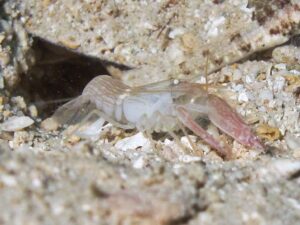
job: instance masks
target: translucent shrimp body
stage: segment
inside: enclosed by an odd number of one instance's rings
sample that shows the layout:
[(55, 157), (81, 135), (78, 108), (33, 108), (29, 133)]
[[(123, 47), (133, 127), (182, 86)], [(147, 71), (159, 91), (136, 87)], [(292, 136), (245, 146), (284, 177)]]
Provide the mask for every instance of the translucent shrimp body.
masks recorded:
[(147, 130), (160, 132), (161, 131), (165, 131), (174, 130), (176, 126), (176, 114), (173, 108), (174, 104), (172, 95), (170, 92), (154, 93), (142, 93), (137, 95), (133, 94), (131, 88), (120, 81), (107, 76), (97, 76), (84, 88), (82, 95), (88, 100), (95, 104), (97, 109), (99, 109), (112, 120), (122, 124), (136, 128), (141, 131)]
[(231, 150), (217, 141), (200, 126), (196, 123), (195, 118), (205, 115), (221, 130), (246, 146), (263, 149), (264, 147), (259, 140), (253, 133), (251, 129), (231, 107), (224, 100), (217, 96), (209, 93), (199, 84), (195, 84), (186, 82), (180, 82), (168, 81), (144, 86), (131, 88), (120, 81), (109, 76), (98, 76), (91, 80), (84, 89), (82, 95), (60, 107), (52, 117), (61, 123), (66, 123), (70, 121), (80, 122), (83, 117), (89, 118), (91, 111), (107, 121), (121, 128), (126, 129), (136, 128), (149, 134), (154, 131), (160, 132), (161, 131), (173, 134), (173, 131), (186, 126), (210, 145), (217, 150), (220, 155), (226, 158), (230, 158)]
[(165, 131), (174, 130), (176, 125), (176, 114), (173, 108), (173, 101), (171, 93), (165, 93), (155, 94), (148, 93), (142, 94), (139, 97), (131, 96), (124, 98), (122, 106), (123, 106), (123, 112), (124, 116), (129, 123), (135, 124), (138, 130), (147, 130), (159, 132), (160, 131)]

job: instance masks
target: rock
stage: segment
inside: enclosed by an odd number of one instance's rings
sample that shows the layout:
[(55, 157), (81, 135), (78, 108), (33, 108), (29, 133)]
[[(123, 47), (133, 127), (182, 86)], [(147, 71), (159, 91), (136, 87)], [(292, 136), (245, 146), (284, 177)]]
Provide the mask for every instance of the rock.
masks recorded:
[(115, 147), (120, 149), (124, 151), (128, 150), (129, 149), (135, 149), (142, 146), (146, 145), (149, 140), (145, 138), (143, 134), (140, 132), (135, 135), (127, 138), (125, 138), (121, 140), (116, 143)]
[(58, 129), (59, 125), (54, 119), (50, 117), (51, 118), (48, 118), (42, 121), (41, 126), (41, 128), (47, 131), (54, 131)]
[(19, 96), (15, 97), (12, 97), (11, 101), (19, 108), (21, 109), (25, 109), (27, 106), (23, 97)]
[(16, 131), (21, 130), (32, 125), (34, 122), (30, 117), (26, 116), (22, 116), (16, 117), (18, 116), (14, 116), (10, 118), (3, 123), (1, 125), (1, 130), (9, 132), (13, 132)]
[(290, 149), (294, 151), (300, 151), (300, 138), (295, 136), (296, 135), (290, 134), (292, 133), (287, 133), (284, 139), (285, 139), (286, 143), (289, 148)]
[(272, 127), (267, 124), (261, 124), (257, 127), (256, 131), (259, 137), (272, 141), (280, 139), (282, 135), (281, 136), (280, 130), (276, 127)]
[(30, 105), (28, 108), (29, 113), (31, 117), (36, 118), (38, 115), (38, 111), (35, 105)]

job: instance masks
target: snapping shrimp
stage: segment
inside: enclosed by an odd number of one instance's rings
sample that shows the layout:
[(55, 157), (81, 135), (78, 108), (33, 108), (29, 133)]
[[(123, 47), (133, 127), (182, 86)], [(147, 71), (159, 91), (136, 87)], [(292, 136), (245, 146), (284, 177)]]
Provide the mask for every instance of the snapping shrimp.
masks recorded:
[(53, 116), (56, 121), (62, 124), (74, 118), (74, 112), (83, 112), (92, 111), (112, 124), (124, 129), (131, 129), (136, 128), (140, 131), (145, 132), (149, 134), (154, 131), (159, 132), (172, 132), (187, 127), (217, 151), (219, 155), (227, 159), (231, 158), (231, 151), (228, 146), (223, 145), (198, 124), (194, 119), (204, 115), (208, 116), (209, 120), (221, 130), (245, 146), (263, 149), (265, 148), (257, 136), (255, 136), (251, 129), (241, 118), (234, 109), (232, 109), (226, 101), (216, 95), (208, 93), (201, 84), (191, 83), (185, 81), (171, 80), (166, 81), (139, 87), (130, 87), (126, 85), (119, 80), (106, 75), (100, 75), (91, 80), (84, 89), (81, 95), (57, 109)]

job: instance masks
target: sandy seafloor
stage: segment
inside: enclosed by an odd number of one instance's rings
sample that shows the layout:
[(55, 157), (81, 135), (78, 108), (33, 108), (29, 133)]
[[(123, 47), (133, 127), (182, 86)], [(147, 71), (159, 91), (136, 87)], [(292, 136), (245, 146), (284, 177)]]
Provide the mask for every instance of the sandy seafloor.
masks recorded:
[[(0, 142), (0, 224), (194, 224), (300, 224), (300, 128), (299, 124), (300, 102), (300, 50), (297, 37), (288, 43), (289, 35), (281, 36), (273, 40), (273, 36), (262, 41), (270, 49), (262, 53), (255, 53), (263, 48), (261, 44), (252, 43), (248, 53), (238, 46), (246, 43), (249, 38), (261, 37), (259, 33), (252, 35), (250, 31), (260, 26), (263, 35), (269, 23), (259, 25), (251, 21), (251, 14), (256, 9), (247, 7), (248, 1), (215, 1), (211, 3), (206, 1), (160, 1), (155, 3), (127, 1), (110, 1), (97, 4), (90, 1), (83, 2), (63, 1), (1, 1), (0, 58), (1, 71), (0, 90), (1, 129)], [(197, 57), (205, 57), (199, 53), (208, 45), (212, 56), (208, 59), (209, 83), (213, 84), (211, 90), (222, 97), (239, 112), (267, 146), (264, 152), (245, 147), (230, 138), (205, 121), (206, 127), (217, 138), (228, 143), (232, 150), (232, 160), (225, 161), (211, 148), (190, 132), (190, 137), (196, 144), (198, 152), (184, 152), (168, 135), (154, 134), (156, 149), (152, 149), (148, 139), (136, 130), (125, 131), (110, 124), (106, 124), (95, 141), (74, 135), (70, 137), (50, 122), (40, 123), (51, 114), (50, 100), (66, 97), (80, 93), (82, 85), (91, 75), (87, 76), (83, 61), (88, 60), (87, 65), (94, 65), (90, 56), (106, 60), (106, 70), (131, 85), (145, 84), (172, 77), (187, 78), (204, 73), (205, 62)], [(240, 31), (243, 40), (229, 47), (226, 38)], [(125, 65), (122, 69), (132, 67), (137, 69), (122, 72), (113, 67), (114, 63)], [(227, 58), (235, 64), (227, 66), (213, 59)], [(187, 139), (179, 131), (178, 136), (183, 144), (188, 146)], [(68, 80), (71, 73), (76, 74), (76, 86)], [(205, 83), (204, 78), (199, 76), (195, 81)], [(278, 9), (279, 15), (284, 14), (283, 9)], [(161, 10), (157, 17), (153, 16), (157, 10)], [(103, 73), (104, 67), (96, 72)], [(268, 2), (276, 5), (279, 1)], [(249, 1), (256, 7), (255, 1)], [(67, 77), (60, 80), (59, 76)], [(61, 88), (59, 94), (56, 89)]]

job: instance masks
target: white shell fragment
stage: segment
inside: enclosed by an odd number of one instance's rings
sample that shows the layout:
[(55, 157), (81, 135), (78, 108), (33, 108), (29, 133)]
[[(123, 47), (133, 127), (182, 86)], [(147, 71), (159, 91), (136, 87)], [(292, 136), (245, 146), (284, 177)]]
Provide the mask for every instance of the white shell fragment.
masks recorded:
[(100, 134), (102, 131), (103, 126), (105, 122), (105, 119), (101, 118), (99, 118), (99, 119), (95, 121), (91, 124), (89, 126), (85, 127), (82, 129), (79, 128), (75, 133), (80, 137), (87, 138), (89, 138), (93, 140), (97, 140), (99, 138)]
[(136, 160), (134, 161), (133, 166), (135, 169), (142, 169), (145, 165), (145, 160), (143, 156), (140, 157)]
[(180, 155), (179, 157), (179, 161), (186, 163), (196, 162), (201, 160), (202, 158), (197, 156), (185, 155)]
[(122, 139), (123, 140), (118, 141), (115, 145), (115, 147), (122, 150), (122, 151), (126, 151), (130, 149), (135, 149), (142, 146), (146, 145), (149, 141), (149, 140), (145, 138), (142, 132), (140, 132), (130, 137)]
[(273, 96), (274, 98), (272, 91), (267, 89), (265, 89), (261, 91), (259, 95), (259, 101), (260, 99), (263, 103), (265, 101), (269, 101), (273, 100)]
[(238, 101), (241, 103), (244, 102), (248, 102), (249, 100), (247, 93), (248, 92), (243, 91), (242, 93), (241, 91), (238, 97)]
[(205, 27), (205, 31), (206, 29), (208, 33), (206, 34), (210, 37), (214, 37), (218, 35), (219, 33), (219, 28), (218, 28), (219, 26), (224, 24), (226, 20), (225, 17), (221, 16), (221, 17), (212, 18), (206, 23), (204, 29)]
[(300, 138), (298, 138), (292, 134), (291, 133), (287, 133), (285, 137), (285, 142), (286, 140), (287, 145), (289, 148), (290, 149), (296, 151), (294, 150), (299, 150), (300, 152)]
[(10, 118), (3, 123), (1, 125), (1, 130), (9, 132), (12, 132), (21, 130), (32, 125), (34, 122), (30, 117), (26, 116), (14, 116)]

